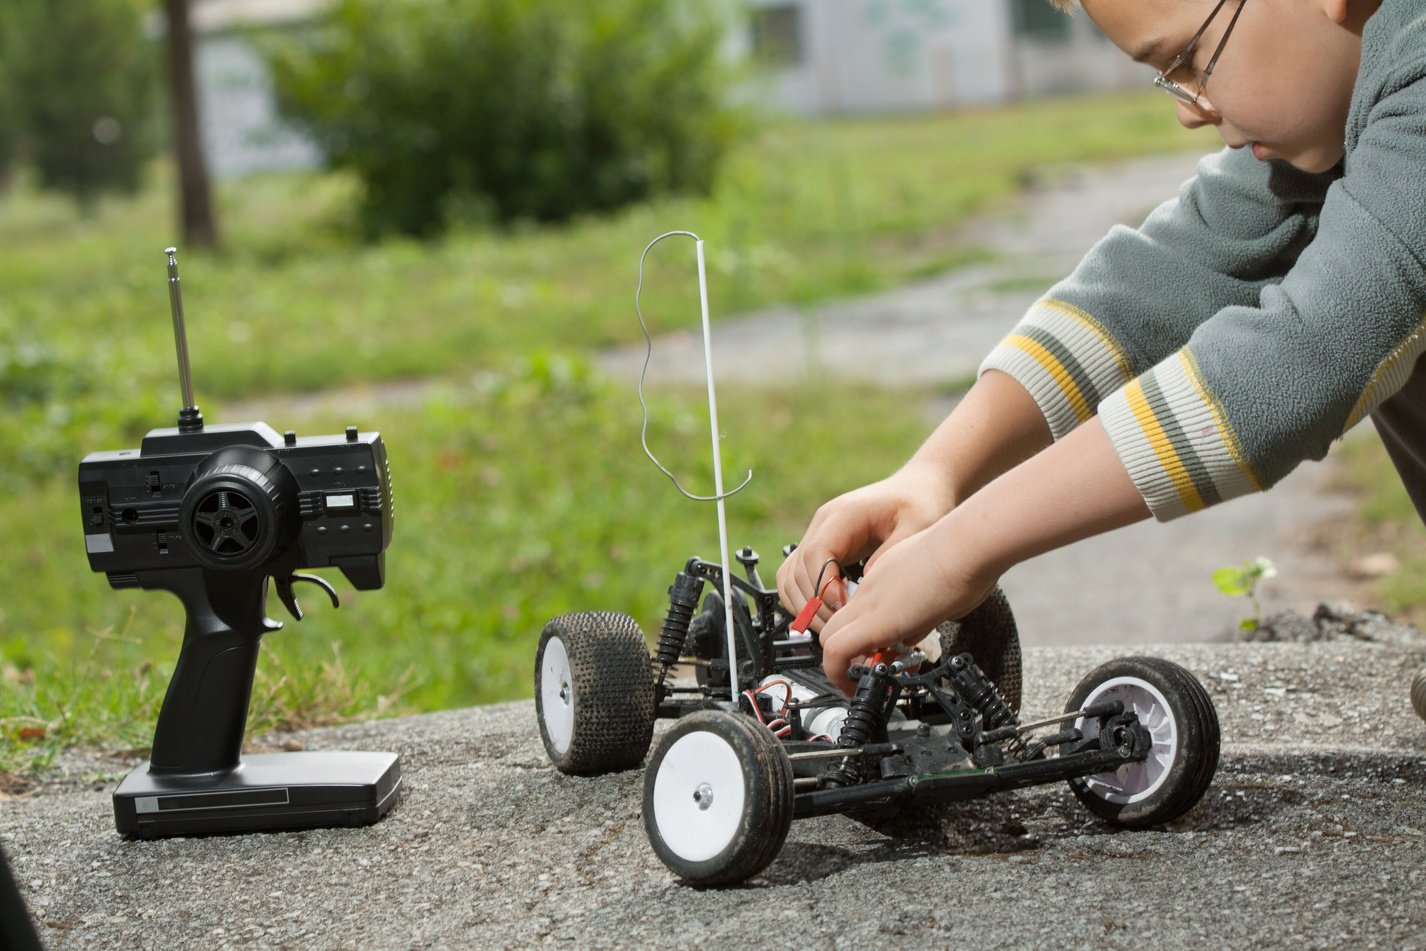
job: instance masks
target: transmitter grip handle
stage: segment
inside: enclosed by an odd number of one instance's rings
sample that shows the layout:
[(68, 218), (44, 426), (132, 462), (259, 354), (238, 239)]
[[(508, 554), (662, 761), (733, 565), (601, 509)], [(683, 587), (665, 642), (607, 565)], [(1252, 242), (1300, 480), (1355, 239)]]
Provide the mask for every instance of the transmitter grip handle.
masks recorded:
[(267, 573), (262, 570), (243, 572), (218, 572), (196, 567), (168, 571), (141, 581), (142, 587), (166, 590), (177, 595), (185, 608), (187, 619), (181, 651), (160, 712), (152, 746), (150, 771), (154, 773), (185, 774), (211, 773), (235, 768), (239, 763), (261, 637), (283, 627), (266, 616)]

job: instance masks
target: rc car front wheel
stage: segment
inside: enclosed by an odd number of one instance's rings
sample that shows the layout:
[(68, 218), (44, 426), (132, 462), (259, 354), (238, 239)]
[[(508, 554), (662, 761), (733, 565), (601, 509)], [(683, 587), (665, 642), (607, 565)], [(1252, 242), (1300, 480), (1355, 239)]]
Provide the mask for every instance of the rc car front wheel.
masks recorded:
[(649, 653), (641, 630), (632, 617), (615, 612), (584, 612), (559, 616), (548, 622), (539, 641), (535, 666), (535, 697), (541, 736), (550, 759), (562, 773), (590, 774), (623, 770), (639, 766), (650, 746), (655, 712), (654, 692)]
[[(1161, 658), (1130, 657), (1113, 660), (1090, 672), (1075, 689), (1066, 707), (1067, 714), (1104, 701), (1121, 700), (1125, 713), (1133, 713), (1151, 737), (1152, 746), (1144, 761), (1127, 763), (1112, 771), (1068, 781), (1077, 798), (1094, 814), (1120, 826), (1140, 828), (1169, 822), (1191, 809), (1207, 791), (1216, 770), (1220, 747), (1219, 723), (1214, 705), (1201, 683), (1183, 667)], [(1099, 736), (1099, 720), (1079, 718), (1074, 723), (1089, 741)]]
[(667, 867), (685, 881), (703, 886), (738, 883), (760, 872), (776, 857), (786, 838), (793, 816), (793, 771), (787, 753), (772, 732), (752, 718), (720, 711), (703, 711), (681, 718), (657, 743), (644, 779), (643, 820), (652, 847)]

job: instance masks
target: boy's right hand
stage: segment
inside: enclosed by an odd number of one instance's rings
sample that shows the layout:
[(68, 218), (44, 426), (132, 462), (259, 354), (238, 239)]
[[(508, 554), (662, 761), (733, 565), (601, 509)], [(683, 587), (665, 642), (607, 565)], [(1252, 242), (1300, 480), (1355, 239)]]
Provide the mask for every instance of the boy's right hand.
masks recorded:
[(785, 607), (796, 615), (814, 595), (820, 574), (825, 591), (824, 603), (810, 625), (817, 632), (831, 615), (845, 603), (846, 592), (835, 565), (826, 565), (830, 558), (845, 566), (866, 559), (869, 569), (888, 548), (934, 523), (954, 506), (950, 483), (945, 474), (910, 464), (891, 476), (837, 497), (819, 507), (797, 547), (777, 570), (778, 591)]

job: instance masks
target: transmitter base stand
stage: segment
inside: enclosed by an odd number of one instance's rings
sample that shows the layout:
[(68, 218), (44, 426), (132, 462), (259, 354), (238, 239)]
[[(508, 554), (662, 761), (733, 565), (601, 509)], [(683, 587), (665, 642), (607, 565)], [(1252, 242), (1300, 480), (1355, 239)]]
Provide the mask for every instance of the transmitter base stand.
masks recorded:
[(398, 754), (383, 752), (318, 751), (249, 755), (234, 768), (204, 773), (153, 772), (148, 761), (129, 773), (113, 794), (116, 829), (125, 836), (149, 839), (171, 836), (251, 832), (314, 827), (362, 826), (375, 823), (393, 807), (399, 797), (402, 780)]

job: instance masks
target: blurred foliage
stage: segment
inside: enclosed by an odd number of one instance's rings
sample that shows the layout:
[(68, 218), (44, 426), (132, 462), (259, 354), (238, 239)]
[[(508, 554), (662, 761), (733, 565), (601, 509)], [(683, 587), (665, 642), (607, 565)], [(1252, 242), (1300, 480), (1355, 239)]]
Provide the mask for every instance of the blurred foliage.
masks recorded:
[(8, 182), (21, 136), (21, 92), (16, 75), (19, 58), (17, 50), (20, 45), (19, 31), (5, 25), (4, 18), (0, 16), (0, 192), (3, 192)]
[(610, 210), (664, 192), (706, 192), (741, 123), (725, 99), (729, 69), (722, 52), (722, 5), (680, 3), (675, 0), (616, 0), (575, 4), (553, 0), (340, 0), (323, 22), (298, 41), (269, 41), (268, 58), (284, 113), (316, 138), (332, 166), (354, 170), (364, 183), (363, 216), (367, 231), (429, 235), (456, 221), (565, 220), (579, 213)]
[(143, 35), (142, 16), (152, 6), (142, 0), (64, 0), (63, 4), (36, 0), (6, 0), (0, 20), (0, 173), (18, 156), (34, 167), (39, 185), (71, 195), (86, 209), (105, 191), (132, 192), (139, 187), (143, 169), (158, 147), (155, 125), (161, 47)]

